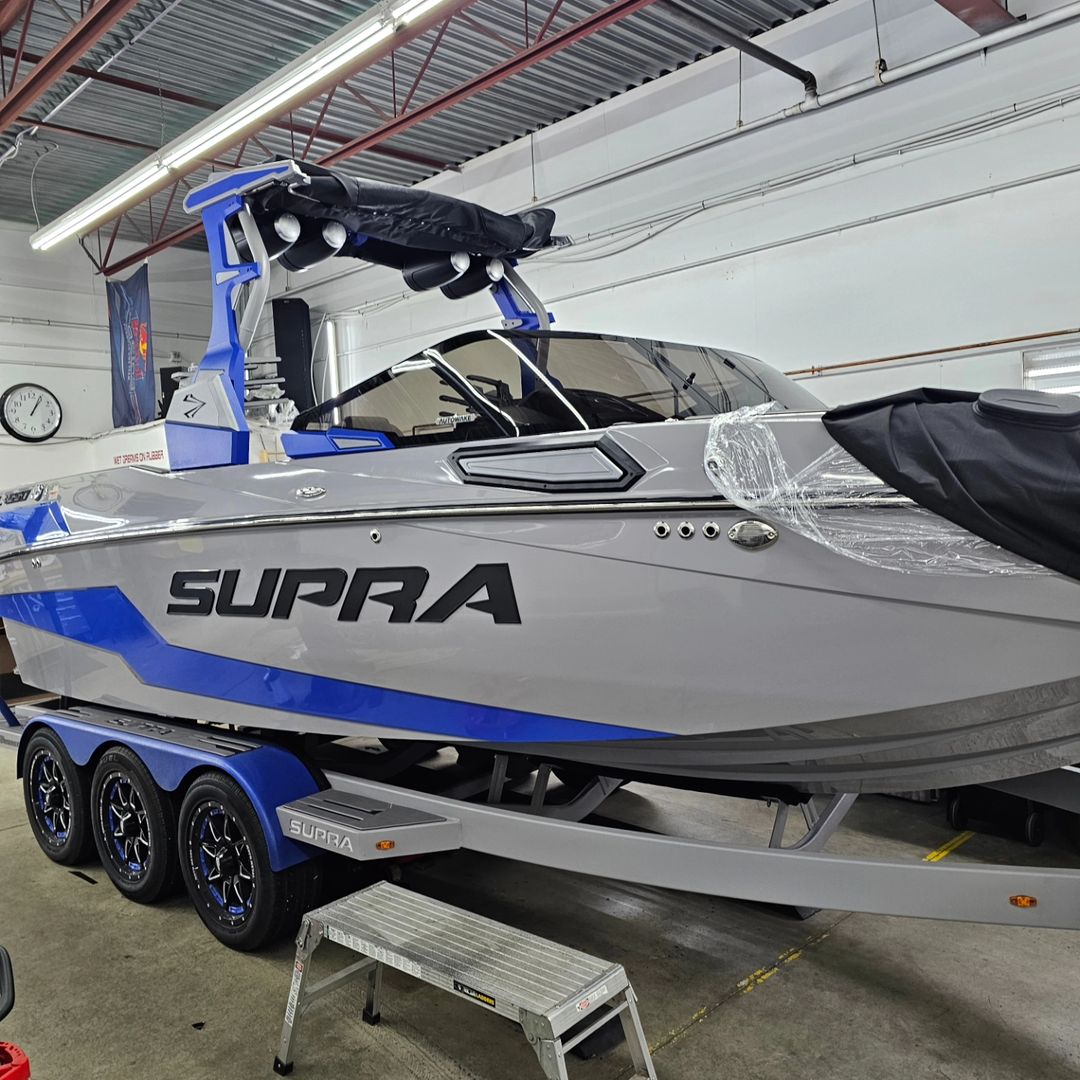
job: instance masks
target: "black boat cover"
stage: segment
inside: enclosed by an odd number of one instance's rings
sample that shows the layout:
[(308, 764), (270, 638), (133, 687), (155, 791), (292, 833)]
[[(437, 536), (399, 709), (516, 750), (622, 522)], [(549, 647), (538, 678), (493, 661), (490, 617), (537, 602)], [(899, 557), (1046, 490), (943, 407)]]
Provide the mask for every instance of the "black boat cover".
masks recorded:
[(981, 395), (960, 391), (921, 389), (830, 410), (822, 419), (829, 433), (853, 457), (900, 492), (930, 510), (994, 544), (1071, 577), (1080, 579), (1080, 398), (1019, 390), (993, 390)]
[[(556, 214), (551, 209), (537, 208), (519, 214), (503, 215), (473, 203), (413, 187), (406, 187), (353, 177), (303, 161), (299, 167), (312, 178), (310, 184), (288, 189), (272, 188), (267, 199), (268, 208), (291, 211), (303, 216), (339, 221), (352, 232), (377, 240), (384, 261), (400, 266), (413, 251), (448, 252), (462, 251), (485, 257), (521, 258), (549, 244)], [(343, 253), (365, 259), (364, 246), (350, 246)], [(394, 248), (401, 258), (395, 259)]]

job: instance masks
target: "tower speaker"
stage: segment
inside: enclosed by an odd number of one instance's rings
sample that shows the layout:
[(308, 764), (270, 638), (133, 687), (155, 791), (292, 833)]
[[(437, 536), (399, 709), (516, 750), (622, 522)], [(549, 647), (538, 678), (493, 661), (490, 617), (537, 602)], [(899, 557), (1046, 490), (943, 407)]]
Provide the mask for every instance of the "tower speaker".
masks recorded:
[(312, 336), (310, 312), (307, 303), (297, 298), (281, 298), (272, 300), (272, 305), (276, 355), (281, 359), (278, 370), (284, 381), (284, 395), (294, 401), (298, 410), (303, 411), (316, 405), (312, 387)]

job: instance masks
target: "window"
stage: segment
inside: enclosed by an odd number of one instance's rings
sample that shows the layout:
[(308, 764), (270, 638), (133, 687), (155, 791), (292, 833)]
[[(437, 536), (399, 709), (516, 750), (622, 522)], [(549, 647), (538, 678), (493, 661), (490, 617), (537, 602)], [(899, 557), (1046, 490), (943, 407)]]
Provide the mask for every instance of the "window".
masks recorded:
[(783, 408), (820, 409), (813, 395), (762, 363), (738, 354), (705, 347), (589, 334), (494, 331), (465, 334), (379, 373), (333, 399), (301, 414), (294, 425), (298, 430), (342, 427), (386, 433), (397, 447), (599, 429), (620, 424), (651, 423), (711, 416), (743, 407), (775, 401)]
[(1024, 387), (1059, 394), (1067, 393), (1080, 394), (1080, 345), (1068, 346), (1028, 351), (1023, 354)]
[(478, 395), (497, 411), (513, 435), (530, 435), (587, 429), (590, 425), (558, 394), (557, 388), (538, 365), (536, 354), (531, 342), (517, 342), (513, 336), (491, 335), (481, 339), (448, 345), (442, 354), (443, 362)]
[(664, 343), (645, 339), (595, 338), (565, 338), (549, 341), (548, 372), (566, 398), (593, 428), (622, 423), (655, 422), (716, 414), (774, 399), (764, 381), (746, 377), (724, 353), (705, 347)]
[[(488, 415), (477, 413), (475, 403), (470, 403), (445, 377), (432, 358), (422, 355), (400, 363), (341, 396), (347, 399), (330, 411), (322, 409), (318, 418), (307, 422), (307, 429), (337, 427), (382, 432), (390, 436), (396, 445), (405, 446), (436, 442), (458, 442), (465, 437), (498, 438), (505, 434)], [(456, 429), (464, 425), (474, 426), (477, 433), (466, 437)]]

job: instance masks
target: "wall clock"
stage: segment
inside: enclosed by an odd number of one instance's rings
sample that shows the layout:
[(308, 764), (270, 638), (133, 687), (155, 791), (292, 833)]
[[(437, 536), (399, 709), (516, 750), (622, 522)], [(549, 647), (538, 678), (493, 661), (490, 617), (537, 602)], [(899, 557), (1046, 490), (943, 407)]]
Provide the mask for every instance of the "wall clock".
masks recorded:
[(0, 423), (5, 431), (18, 439), (29, 442), (43, 442), (57, 433), (62, 420), (62, 411), (59, 401), (51, 391), (37, 384), (22, 383), (11, 386), (0, 398)]

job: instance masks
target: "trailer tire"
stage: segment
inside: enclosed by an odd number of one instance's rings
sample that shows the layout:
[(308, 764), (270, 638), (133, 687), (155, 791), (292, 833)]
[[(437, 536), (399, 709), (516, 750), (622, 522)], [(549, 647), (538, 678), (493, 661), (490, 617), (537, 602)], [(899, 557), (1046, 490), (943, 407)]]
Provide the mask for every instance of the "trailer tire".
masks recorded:
[(302, 914), (315, 905), (319, 883), (318, 864), (312, 860), (276, 872), (271, 868), (266, 837), (249, 798), (235, 781), (221, 773), (208, 773), (195, 781), (184, 796), (179, 815), (180, 864), (186, 888), (204, 924), (217, 939), (232, 949), (251, 952), (297, 928)]
[(1031, 847), (1040, 847), (1045, 836), (1044, 815), (1040, 810), (1033, 810), (1026, 815), (1024, 823), (1024, 835), (1025, 843)]
[(93, 842), (89, 825), (89, 806), (85, 770), (75, 764), (58, 736), (48, 728), (34, 732), (29, 738), (24, 756), (23, 789), (26, 812), (34, 838), (49, 859), (63, 865), (72, 866), (88, 861), (93, 850)]
[(128, 748), (116, 746), (106, 751), (97, 763), (90, 786), (90, 819), (93, 838), (105, 872), (119, 892), (137, 903), (151, 903), (173, 892), (180, 881), (177, 841), (177, 811), (172, 797), (160, 789), (138, 756)]
[(952, 828), (959, 830), (966, 830), (969, 823), (968, 817), (962, 796), (954, 793), (948, 800), (946, 814), (948, 822)]

